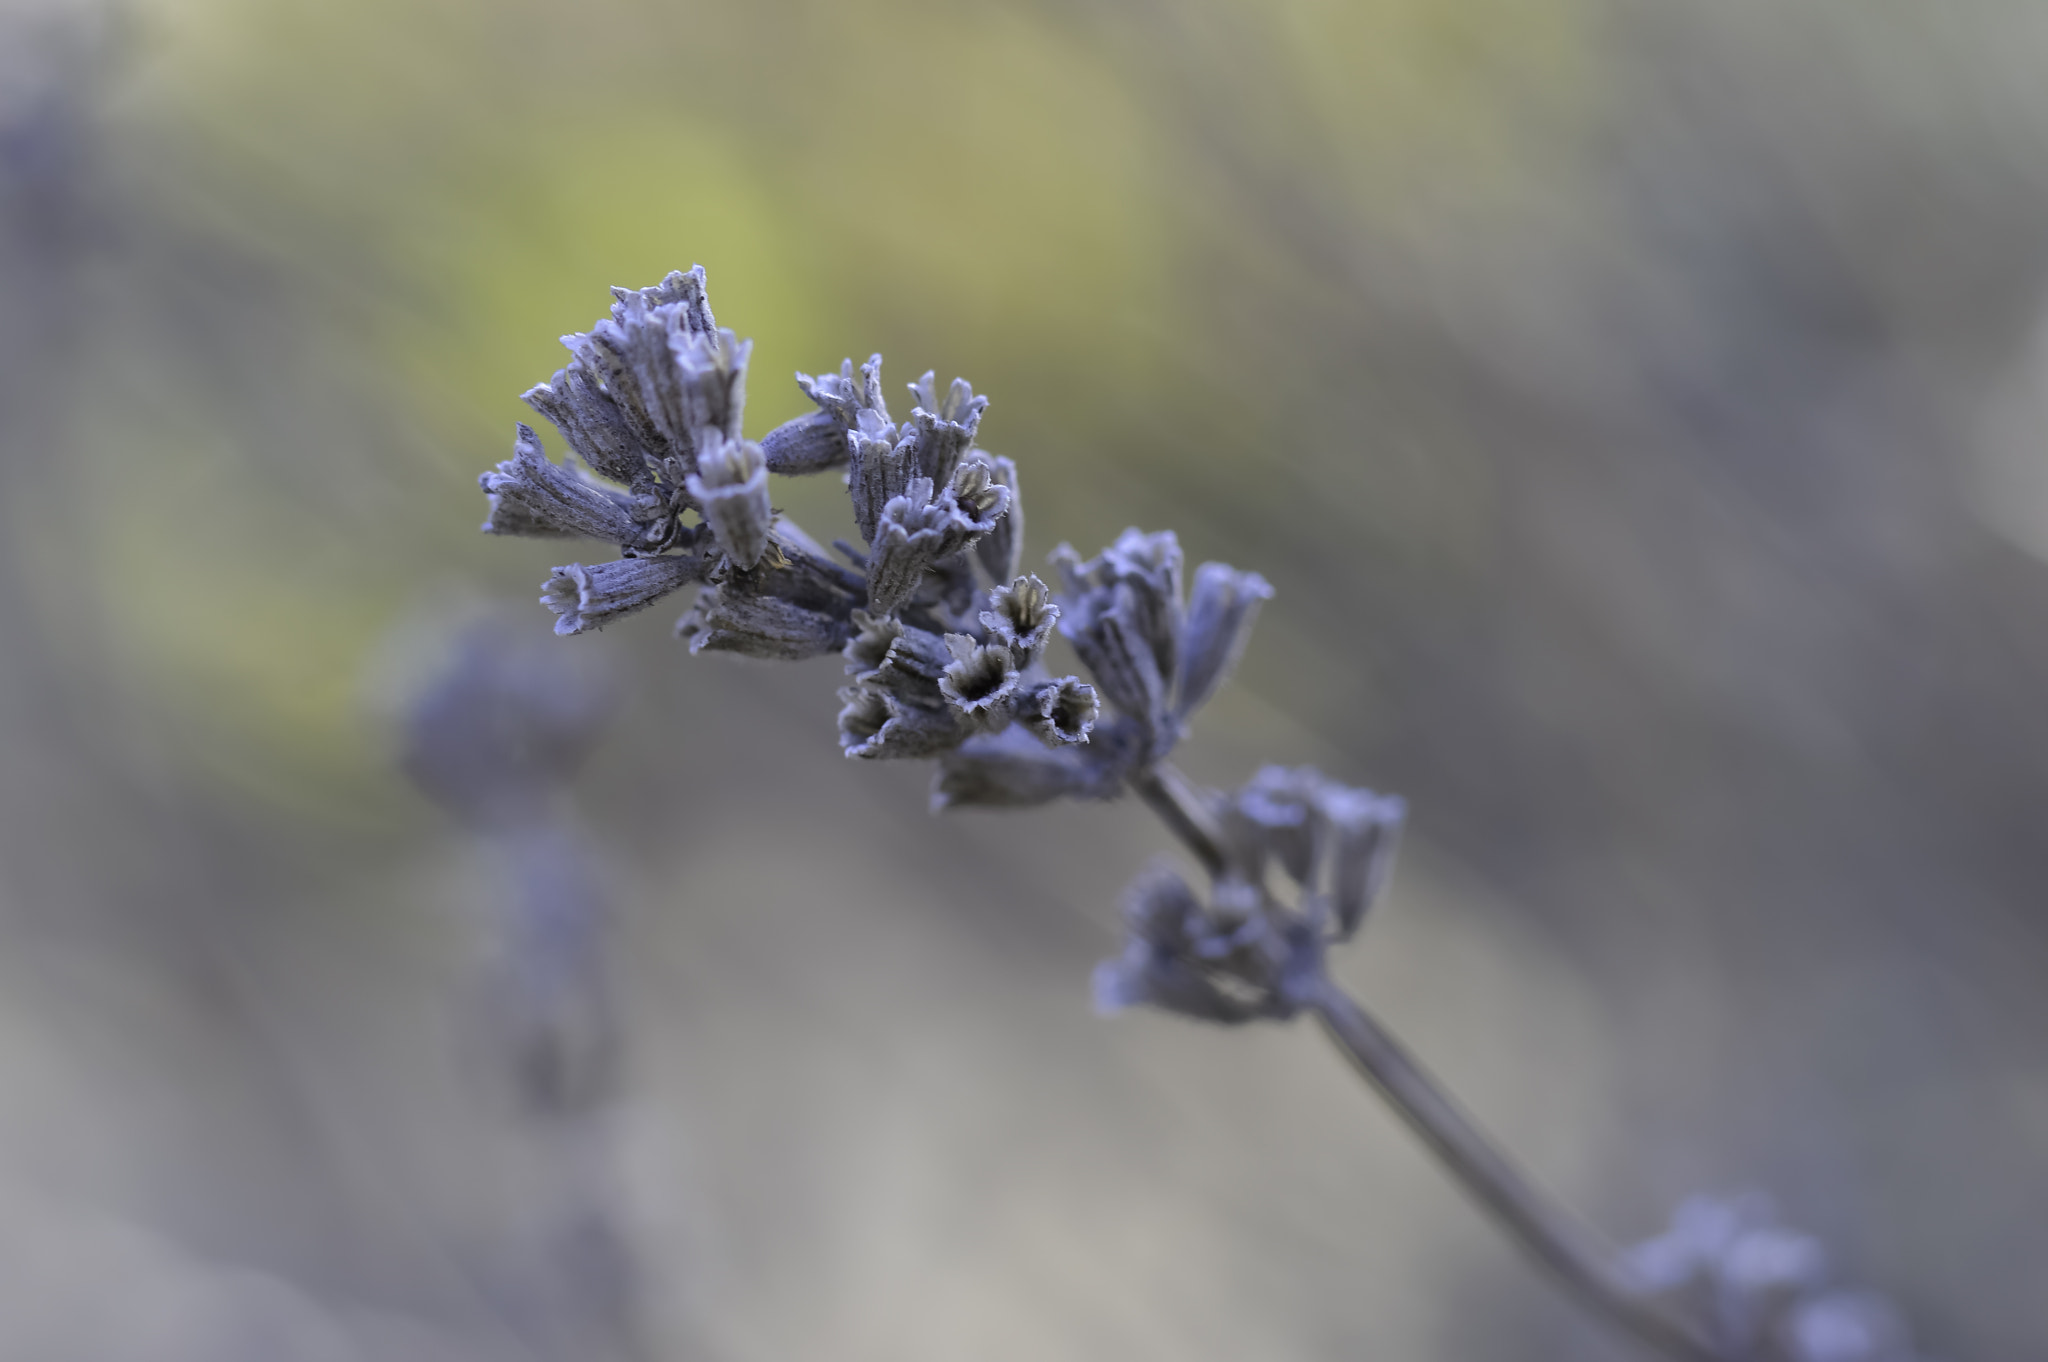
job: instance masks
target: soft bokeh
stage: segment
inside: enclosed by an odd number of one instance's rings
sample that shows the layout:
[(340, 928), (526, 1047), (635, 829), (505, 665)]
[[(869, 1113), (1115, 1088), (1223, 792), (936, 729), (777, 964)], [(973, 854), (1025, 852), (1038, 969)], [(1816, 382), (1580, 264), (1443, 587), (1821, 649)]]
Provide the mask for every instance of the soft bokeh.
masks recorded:
[[(1409, 796), (1413, 836), (1391, 896), (1338, 968), (1540, 1178), (1617, 1236), (1648, 1234), (1688, 1191), (1761, 1187), (1956, 1362), (2048, 1353), (2048, 321), (2048, 11), (2025, 0), (1152, 0), (843, 4), (7, 0), (0, 12), (0, 1267), (0, 1359), (96, 1361), (554, 1359), (509, 1258), (550, 1177), (491, 1080), (474, 1000), (489, 852), (399, 774), (392, 706), (454, 620), (499, 603), (544, 635), (537, 589), (562, 547), (481, 537), (475, 474), (508, 453), (519, 401), (623, 285), (703, 262), (720, 321), (754, 338), (749, 435), (804, 408), (787, 374), (882, 350), (894, 383), (933, 367), (992, 395), (982, 442), (1020, 463), (1034, 556), (1143, 524), (1276, 585), (1248, 661), (1184, 750), (1193, 773), (1222, 784), (1278, 759)], [(845, 762), (832, 740), (836, 662), (773, 670), (686, 655), (664, 610), (558, 646), (604, 656), (618, 708), (575, 802), (612, 894), (627, 1068), (608, 1129), (644, 1356), (734, 1359), (1523, 1358), (1628, 1356), (1500, 1241), (1306, 1025), (1224, 1033), (1158, 1016), (1092, 1017), (1087, 967), (1113, 948), (1116, 893), (1166, 838), (1132, 806), (928, 819), (922, 772)], [(843, 533), (835, 485), (777, 488), (813, 533)]]

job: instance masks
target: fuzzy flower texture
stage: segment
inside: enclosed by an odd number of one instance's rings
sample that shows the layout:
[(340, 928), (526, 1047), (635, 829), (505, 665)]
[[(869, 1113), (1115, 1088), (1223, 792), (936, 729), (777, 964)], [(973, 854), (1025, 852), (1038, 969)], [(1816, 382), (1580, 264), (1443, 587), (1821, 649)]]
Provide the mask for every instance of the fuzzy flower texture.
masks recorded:
[[(564, 340), (571, 362), (524, 399), (559, 430), (573, 457), (552, 463), (532, 427), (519, 425), (513, 457), (479, 479), (491, 503), (486, 533), (588, 539), (616, 545), (617, 559), (557, 567), (541, 595), (563, 636), (596, 630), (692, 584), (698, 595), (675, 628), (692, 649), (777, 660), (841, 653), (850, 681), (840, 690), (839, 743), (849, 758), (936, 760), (933, 807), (1037, 805), (1061, 798), (1106, 799), (1159, 780), (1160, 764), (1234, 668), (1270, 588), (1261, 576), (1212, 561), (1196, 568), (1190, 592), (1176, 536), (1130, 529), (1091, 560), (1062, 545), (1051, 556), (1058, 589), (1022, 569), (1024, 520), (1016, 464), (975, 445), (987, 400), (959, 378), (941, 392), (931, 372), (910, 386), (910, 417), (898, 423), (883, 396), (879, 357), (796, 383), (819, 409), (749, 441), (741, 430), (750, 343), (714, 323), (701, 266), (639, 291), (616, 289), (609, 317)], [(1141, 879), (1128, 904), (1129, 947), (1097, 973), (1097, 1002), (1108, 1010), (1142, 1001), (1218, 1022), (1293, 1014), (1326, 940), (1350, 935), (1386, 874), (1403, 813), (1400, 801), (1340, 786), (1306, 770), (1268, 769), (1240, 792), (1190, 795), (1229, 842), (1208, 902), (1166, 870)], [(841, 471), (864, 549), (835, 540), (836, 559), (773, 506), (767, 478)], [(1091, 677), (1051, 675), (1044, 656), (1057, 631)], [(1279, 865), (1301, 890), (1291, 907), (1265, 889), (1267, 864)]]

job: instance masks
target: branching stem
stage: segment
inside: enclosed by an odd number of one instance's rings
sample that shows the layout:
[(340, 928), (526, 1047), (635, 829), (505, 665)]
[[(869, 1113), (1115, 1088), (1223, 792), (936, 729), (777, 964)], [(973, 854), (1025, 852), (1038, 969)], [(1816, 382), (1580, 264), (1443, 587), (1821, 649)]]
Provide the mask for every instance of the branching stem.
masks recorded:
[[(1613, 1252), (1593, 1231), (1537, 1190), (1395, 1038), (1337, 984), (1324, 977), (1317, 984), (1310, 1004), (1329, 1037), (1466, 1191), (1508, 1235), (1595, 1311), (1667, 1356), (1687, 1362), (1731, 1362), (1725, 1354), (1632, 1289)], [(1169, 763), (1158, 762), (1132, 778), (1133, 788), (1210, 871), (1219, 870), (1226, 859), (1219, 826), (1192, 783)]]

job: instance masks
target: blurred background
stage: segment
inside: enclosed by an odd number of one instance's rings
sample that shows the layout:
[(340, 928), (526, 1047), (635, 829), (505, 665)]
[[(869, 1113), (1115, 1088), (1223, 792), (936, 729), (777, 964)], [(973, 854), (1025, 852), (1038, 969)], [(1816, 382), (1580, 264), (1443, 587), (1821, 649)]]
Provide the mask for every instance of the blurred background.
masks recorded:
[[(1156, 1015), (1094, 1018), (1087, 969), (1114, 948), (1116, 894), (1166, 838), (1133, 806), (929, 819), (923, 770), (847, 763), (833, 741), (837, 660), (777, 669), (686, 655), (665, 608), (559, 647), (608, 677), (602, 738), (554, 814), (611, 910), (617, 1080), (564, 1146), (499, 1090), (479, 992), (505, 851), (405, 780), (396, 712), (459, 618), (494, 605), (550, 645), (537, 590), (563, 546), (482, 538), (476, 474), (508, 453), (519, 401), (624, 286), (702, 261), (720, 321), (755, 339), (750, 436), (806, 408), (788, 374), (883, 350), (893, 385), (933, 367), (993, 395), (981, 442), (1021, 463), (1033, 558), (1142, 524), (1276, 585), (1245, 666), (1183, 751), (1194, 775), (1227, 784), (1276, 759), (1410, 797), (1412, 837), (1391, 894), (1338, 969), (1543, 1181), (1618, 1238), (1647, 1235), (1689, 1191), (1760, 1187), (1954, 1362), (2048, 1356), (2048, 57), (2048, 9), (2019, 0), (1150, 0), (841, 4), (7, 0), (0, 12), (0, 1337), (7, 1361), (1244, 1358), (1593, 1359), (1630, 1356), (1498, 1240), (1308, 1026), (1216, 1031)], [(547, 1321), (561, 1259), (520, 1249), (592, 1167), (617, 1258), (581, 1343)], [(777, 488), (814, 534), (843, 532), (836, 484)]]

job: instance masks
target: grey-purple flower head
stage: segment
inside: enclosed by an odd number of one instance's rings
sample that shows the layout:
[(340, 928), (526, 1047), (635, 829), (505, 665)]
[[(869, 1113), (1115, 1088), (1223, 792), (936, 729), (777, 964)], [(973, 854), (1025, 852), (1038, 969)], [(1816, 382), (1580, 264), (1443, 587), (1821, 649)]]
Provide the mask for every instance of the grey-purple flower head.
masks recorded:
[(1243, 654), (1260, 606), (1274, 594), (1261, 576), (1219, 563), (1205, 563), (1197, 570), (1192, 601), (1183, 600), (1183, 553), (1171, 530), (1148, 534), (1132, 528), (1093, 560), (1083, 561), (1065, 544), (1053, 554), (1063, 582), (1061, 632), (1072, 642), (1110, 705), (1145, 728), (1152, 756), (1164, 756), (1184, 733), (1189, 717), (1215, 694)]
[[(1095, 978), (1096, 1005), (1106, 1012), (1146, 1003), (1206, 1020), (1232, 1022), (1294, 1015), (1307, 1001), (1305, 990), (1319, 975), (1325, 946), (1352, 936), (1389, 876), (1406, 808), (1400, 799), (1334, 783), (1310, 768), (1266, 767), (1235, 793), (1210, 792), (1205, 798), (1221, 838), (1223, 858), (1204, 897), (1171, 870), (1156, 869), (1136, 883), (1126, 901), (1124, 952), (1098, 966)], [(1274, 888), (1268, 870), (1282, 869), (1291, 893)]]

